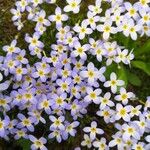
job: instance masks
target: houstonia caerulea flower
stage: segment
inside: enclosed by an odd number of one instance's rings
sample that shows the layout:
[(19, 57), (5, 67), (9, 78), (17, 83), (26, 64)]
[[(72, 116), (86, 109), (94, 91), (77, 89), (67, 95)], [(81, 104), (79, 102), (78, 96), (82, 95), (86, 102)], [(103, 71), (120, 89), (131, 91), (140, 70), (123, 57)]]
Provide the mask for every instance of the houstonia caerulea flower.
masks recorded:
[(26, 52), (25, 50), (21, 50), (19, 54), (16, 55), (16, 60), (18, 61), (18, 65), (20, 63), (24, 64), (28, 64), (28, 59), (25, 58)]
[(80, 74), (81, 77), (86, 78), (88, 79), (88, 83), (91, 85), (93, 85), (96, 80), (98, 79), (102, 82), (106, 81), (105, 80), (105, 78), (103, 74), (105, 72), (106, 68), (104, 67), (103, 67), (99, 70), (96, 68), (95, 67), (93, 63), (91, 62), (90, 62), (87, 67), (87, 71), (81, 71)]
[(88, 24), (89, 26), (90, 24), (90, 26), (94, 31), (96, 28), (96, 21), (97, 23), (100, 19), (100, 17), (99, 16), (95, 16), (93, 13), (89, 12), (87, 14), (88, 19), (85, 19), (84, 22)]
[(106, 139), (105, 138), (101, 138), (99, 142), (99, 140), (97, 140), (93, 142), (93, 146), (96, 148), (98, 148), (98, 150), (109, 150), (109, 148), (106, 144)]
[(112, 26), (112, 21), (106, 21), (102, 26), (101, 24), (97, 26), (97, 29), (98, 31), (103, 33), (103, 36), (104, 40), (108, 40), (110, 36), (111, 32), (113, 34), (117, 33), (117, 29), (116, 28)]
[(100, 108), (101, 110), (105, 109), (106, 105), (107, 106), (111, 107), (114, 106), (114, 103), (110, 100), (111, 96), (110, 92), (106, 92), (108, 93), (105, 93), (104, 97), (100, 97), (99, 99), (100, 103)]
[(32, 125), (35, 121), (35, 118), (34, 117), (30, 117), (26, 118), (24, 115), (19, 113), (17, 116), (18, 116), (18, 118), (22, 121), (16, 125), (18, 126), (16, 127), (21, 128), (26, 127), (30, 132), (34, 132), (34, 126)]
[(7, 96), (4, 95), (0, 93), (0, 111), (4, 110), (5, 111), (9, 111), (10, 109), (10, 102), (12, 101), (11, 97)]
[(33, 20), (36, 21), (38, 26), (41, 25), (50, 26), (50, 24), (49, 20), (45, 19), (46, 13), (44, 10), (41, 10), (38, 14)]
[(40, 41), (39, 40), (40, 36), (36, 31), (33, 35), (33, 37), (31, 37), (27, 34), (26, 33), (25, 39), (29, 44), (30, 42), (29, 48), (30, 50), (34, 50), (36, 47), (41, 48), (45, 47), (44, 46), (44, 44)]
[(96, 138), (96, 134), (103, 134), (104, 132), (102, 129), (98, 128), (97, 129), (97, 124), (94, 120), (92, 123), (91, 121), (91, 127), (87, 127), (83, 128), (83, 131), (87, 133), (90, 133), (90, 139), (93, 140)]
[(88, 28), (88, 23), (86, 22), (82, 22), (80, 27), (77, 23), (77, 25), (74, 25), (76, 26), (72, 29), (79, 34), (79, 39), (82, 39), (80, 40), (84, 39), (86, 34), (89, 35), (93, 32), (91, 28)]
[(79, 13), (80, 9), (80, 5), (79, 5), (81, 2), (81, 0), (66, 0), (68, 4), (68, 5), (64, 7), (64, 11), (67, 12), (74, 11), (72, 12), (76, 14), (77, 13)]
[(102, 90), (100, 89), (93, 90), (91, 87), (87, 87), (86, 90), (88, 95), (84, 98), (85, 102), (89, 102), (93, 101), (95, 104), (99, 104), (100, 102), (100, 101), (99, 97), (100, 99), (99, 95), (101, 94)]
[(50, 71), (50, 69), (49, 68), (45, 68), (45, 69), (39, 66), (35, 68), (38, 70), (34, 72), (33, 71), (32, 76), (35, 78), (40, 78), (42, 82), (46, 82), (47, 76), (47, 75)]
[(116, 106), (116, 110), (117, 114), (115, 116), (116, 121), (117, 120), (121, 119), (121, 118), (127, 122), (131, 121), (130, 120), (130, 115), (129, 114), (131, 110), (131, 106), (129, 105), (128, 105), (124, 107), (120, 104), (117, 104)]
[(50, 101), (45, 94), (42, 94), (42, 95), (38, 104), (38, 108), (40, 109), (44, 109), (47, 114), (50, 114), (51, 113), (50, 104), (51, 106)]
[(60, 7), (57, 7), (55, 10), (55, 15), (51, 15), (47, 18), (51, 21), (54, 22), (56, 22), (56, 27), (61, 27), (62, 25), (62, 21), (67, 21), (68, 20), (68, 16), (66, 14), (62, 14), (62, 11)]
[(17, 1), (16, 4), (17, 8), (18, 8), (22, 11), (20, 12), (24, 12), (27, 5), (28, 5), (28, 1), (24, 0), (20, 0), (22, 1)]
[(122, 80), (117, 80), (117, 77), (115, 73), (113, 71), (110, 76), (110, 81), (106, 81), (104, 84), (104, 87), (111, 87), (111, 91), (114, 93), (118, 92), (117, 91), (117, 86), (123, 86), (124, 85), (124, 81)]
[(49, 134), (48, 138), (49, 137), (51, 139), (55, 137), (58, 142), (61, 143), (62, 139), (61, 135), (61, 131), (56, 129), (52, 129), (53, 132)]
[(63, 80), (59, 79), (56, 80), (57, 85), (61, 86), (60, 87), (59, 89), (58, 87), (58, 91), (61, 93), (65, 91), (68, 92), (70, 91), (69, 85), (71, 84), (72, 80), (71, 78), (67, 78)]
[(25, 128), (21, 128), (23, 129), (19, 129), (15, 130), (15, 134), (14, 139), (19, 140), (17, 139), (23, 138), (28, 139), (28, 136), (26, 132), (27, 132), (27, 129)]
[(16, 20), (21, 19), (21, 12), (19, 8), (15, 9), (11, 9), (10, 12), (13, 14), (12, 21), (18, 21)]
[(66, 100), (67, 96), (67, 94), (66, 93), (62, 93), (60, 96), (56, 94), (53, 94), (52, 97), (53, 102), (50, 102), (54, 104), (51, 104), (52, 106), (51, 105), (52, 109), (56, 109), (60, 107), (62, 108), (66, 108), (67, 106), (67, 104), (65, 100)]
[(22, 68), (22, 65), (21, 65), (14, 69), (15, 70), (11, 73), (13, 73), (17, 80), (17, 81), (21, 81), (23, 75), (27, 74), (27, 69), (26, 68)]
[(19, 53), (20, 52), (20, 48), (16, 47), (17, 41), (18, 40), (13, 40), (10, 45), (11, 46), (5, 45), (7, 46), (3, 46), (3, 49), (6, 53), (7, 51), (7, 54)]
[(126, 37), (127, 36), (128, 38), (129, 34), (133, 40), (136, 40), (137, 38), (137, 32), (141, 29), (141, 25), (139, 25), (137, 24), (136, 26), (133, 20), (131, 18), (128, 23), (129, 27), (125, 33), (124, 31)]
[(88, 135), (86, 134), (84, 134), (84, 139), (81, 143), (82, 146), (87, 146), (89, 148), (93, 147), (92, 146), (92, 141)]
[(141, 115), (141, 111), (142, 105), (137, 105), (136, 107), (132, 106), (131, 109), (130, 115), (131, 117), (135, 116), (139, 116), (140, 113)]
[(120, 95), (115, 96), (115, 100), (120, 101), (125, 105), (128, 103), (128, 99), (133, 98), (136, 96), (131, 92), (127, 92), (125, 88), (121, 87), (120, 90)]
[(104, 121), (107, 123), (111, 122), (115, 122), (115, 119), (113, 117), (115, 113), (115, 111), (111, 109), (109, 108), (111, 107), (106, 106), (105, 109), (97, 111), (96, 115), (97, 114), (99, 116), (103, 117)]
[(71, 55), (75, 57), (80, 56), (81, 59), (86, 60), (87, 58), (87, 56), (85, 52), (89, 50), (90, 49), (90, 45), (88, 44), (86, 44), (82, 46), (81, 45), (79, 41), (78, 41), (74, 43), (74, 48), (76, 49), (72, 51)]
[(6, 117), (2, 120), (2, 118), (0, 118), (0, 137), (2, 138), (6, 136), (6, 131), (7, 127), (9, 124), (10, 120), (8, 116), (4, 116)]
[(122, 127), (124, 131), (123, 136), (122, 135), (123, 140), (127, 141), (129, 139), (132, 137), (138, 140), (140, 140), (141, 135), (140, 135), (138, 126), (135, 124), (131, 124), (131, 122), (128, 126), (128, 124), (124, 124)]
[(133, 17), (135, 20), (139, 17), (138, 12), (138, 7), (135, 3), (132, 7), (132, 4), (129, 2), (125, 2), (124, 5), (127, 11), (129, 11), (124, 15), (127, 16), (129, 18)]
[(122, 145), (123, 145), (123, 141), (122, 137), (119, 137), (122, 135), (118, 134), (116, 134), (112, 136), (113, 138), (114, 139), (109, 142), (109, 146), (110, 148), (113, 147), (117, 146), (117, 149), (119, 150), (123, 150)]
[(102, 0), (96, 0), (95, 3), (95, 5), (89, 5), (88, 8), (94, 15), (99, 14), (103, 11), (102, 10), (101, 7), (100, 9)]
[(32, 135), (29, 135), (29, 138), (31, 142), (33, 142), (32, 146), (31, 144), (31, 149), (34, 150), (40, 149), (41, 150), (47, 150), (47, 148), (43, 145), (47, 143), (47, 140), (46, 139), (42, 137), (38, 139)]
[(76, 121), (72, 122), (72, 123), (67, 125), (66, 128), (66, 134), (67, 138), (69, 133), (71, 136), (75, 136), (75, 135), (77, 131), (73, 128), (77, 128), (75, 127), (79, 126), (80, 123), (77, 121)]
[(32, 4), (33, 2), (33, 7), (37, 7), (38, 5), (43, 3), (43, 0), (31, 0)]
[(61, 117), (57, 118), (53, 116), (49, 116), (49, 119), (53, 122), (50, 127), (50, 130), (56, 129), (65, 130), (65, 127), (62, 122), (64, 122), (65, 118), (64, 116), (59, 116)]

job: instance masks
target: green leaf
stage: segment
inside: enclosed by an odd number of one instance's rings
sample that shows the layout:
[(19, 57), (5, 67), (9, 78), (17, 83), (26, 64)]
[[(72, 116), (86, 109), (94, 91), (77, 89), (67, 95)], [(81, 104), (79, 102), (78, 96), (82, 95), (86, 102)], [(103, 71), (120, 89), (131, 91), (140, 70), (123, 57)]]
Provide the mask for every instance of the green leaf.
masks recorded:
[(31, 145), (31, 142), (29, 140), (23, 139), (19, 139), (17, 142), (18, 145), (22, 147), (23, 150), (29, 150)]
[(132, 61), (131, 64), (136, 68), (138, 68), (142, 70), (149, 75), (150, 75), (150, 63), (148, 63), (141, 61)]
[(132, 73), (131, 74), (128, 70), (127, 73), (128, 80), (132, 85), (137, 86), (141, 86), (142, 83), (141, 82), (140, 78), (136, 75)]
[(143, 46), (139, 48), (134, 50), (135, 57), (136, 56), (140, 56), (141, 54), (148, 53), (150, 52), (150, 40), (148, 40)]

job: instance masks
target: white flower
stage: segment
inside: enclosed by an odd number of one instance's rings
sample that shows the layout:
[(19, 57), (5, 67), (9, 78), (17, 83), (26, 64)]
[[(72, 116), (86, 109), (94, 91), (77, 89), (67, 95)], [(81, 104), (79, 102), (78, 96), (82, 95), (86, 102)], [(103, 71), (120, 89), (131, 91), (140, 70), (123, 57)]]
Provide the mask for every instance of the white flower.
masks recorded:
[(94, 120), (92, 123), (91, 121), (91, 127), (87, 127), (83, 128), (83, 131), (87, 133), (90, 133), (90, 139), (93, 140), (96, 138), (96, 134), (103, 134), (104, 132), (102, 129), (98, 128), (97, 129), (97, 124)]
[(129, 36), (130, 35), (133, 40), (136, 40), (137, 38), (137, 30), (138, 32), (141, 28), (141, 25), (137, 24), (135, 25), (134, 21), (132, 19), (127, 23), (129, 24), (129, 28), (128, 29), (125, 33), (125, 36)]
[(82, 0), (66, 0), (69, 5), (68, 5), (64, 7), (64, 11), (67, 12), (74, 11), (72, 12), (76, 14), (77, 13), (79, 13), (80, 9), (79, 3), (80, 5), (81, 1)]
[(132, 4), (129, 2), (125, 2), (124, 5), (127, 11), (128, 11), (125, 15), (129, 18), (133, 17), (134, 19), (138, 19), (139, 15), (138, 14), (138, 7), (135, 3), (132, 7)]
[(82, 147), (83, 146), (87, 146), (89, 148), (93, 147), (92, 146), (92, 142), (88, 135), (86, 134), (84, 134), (84, 141), (81, 142)]
[(93, 146), (96, 148), (98, 148), (98, 150), (108, 150), (109, 149), (107, 145), (106, 144), (106, 139), (105, 138), (101, 138), (100, 141), (95, 141), (93, 142)]
[(120, 80), (117, 80), (117, 77), (115, 73), (113, 71), (110, 76), (110, 81), (106, 81), (104, 84), (104, 87), (111, 87), (111, 91), (114, 93), (118, 92), (117, 91), (117, 86), (121, 86), (124, 85), (124, 81)]
[(51, 15), (47, 18), (51, 21), (54, 22), (56, 22), (56, 27), (61, 27), (62, 25), (62, 21), (67, 21), (68, 20), (68, 16), (66, 14), (62, 14), (62, 11), (60, 7), (57, 7), (55, 10), (55, 15)]
[(89, 50), (90, 49), (90, 45), (88, 44), (84, 44), (82, 47), (79, 41), (77, 41), (74, 43), (74, 47), (75, 49), (76, 50), (72, 51), (71, 55), (75, 57), (79, 56), (82, 58), (80, 59), (86, 60), (87, 58), (87, 56), (85, 52)]
[(125, 149), (121, 146), (123, 146), (123, 139), (119, 136), (121, 135), (119, 135), (117, 134), (112, 136), (113, 138), (114, 139), (109, 142), (109, 147), (113, 147), (117, 146), (118, 150), (121, 150)]
[(99, 70), (96, 69), (98, 68), (95, 68), (94, 64), (91, 62), (90, 62), (87, 67), (87, 71), (82, 71), (80, 72), (80, 76), (84, 78), (88, 78), (88, 82), (91, 86), (92, 85), (96, 82), (94, 81), (99, 78), (100, 80), (100, 81), (104, 82), (105, 81), (105, 77), (103, 76), (103, 72), (104, 73), (106, 68), (104, 67), (103, 67)]
[(108, 40), (110, 36), (111, 32), (113, 34), (117, 33), (117, 29), (114, 27), (112, 27), (112, 21), (107, 21), (102, 25), (98, 25), (97, 28), (98, 31), (103, 33), (103, 36), (104, 40)]
[(102, 10), (100, 7), (101, 7), (101, 1), (103, 0), (96, 0), (95, 2), (95, 6), (93, 5), (89, 5), (88, 8), (94, 15), (99, 14), (103, 11)]
[(121, 87), (120, 90), (120, 95), (115, 96), (115, 100), (120, 101), (125, 105), (128, 103), (128, 99), (133, 98), (136, 96), (131, 92), (127, 92), (125, 88)]
[(137, 105), (139, 106), (133, 107), (132, 105), (130, 115), (131, 117), (135, 116), (139, 116), (140, 113), (141, 115), (141, 111), (142, 105)]
[(86, 22), (89, 26), (90, 24), (90, 26), (94, 31), (96, 28), (96, 21), (97, 23), (100, 19), (100, 17), (98, 16), (94, 16), (94, 14), (90, 12), (87, 13), (88, 19), (85, 19), (84, 22)]
[(102, 91), (103, 90), (99, 89), (94, 90), (90, 87), (85, 88), (87, 89), (87, 93), (88, 95), (83, 99), (87, 102), (93, 101), (95, 104), (99, 104), (100, 102), (99, 95), (100, 95)]
[(120, 104), (118, 104), (116, 105), (116, 109), (117, 115), (116, 113), (115, 119), (118, 120), (122, 118), (124, 120), (128, 122), (130, 121), (130, 117), (129, 112), (131, 111), (131, 107), (132, 106), (128, 105), (124, 107)]
[(99, 116), (103, 117), (104, 121), (107, 123), (111, 122), (115, 122), (114, 116), (115, 112), (114, 110), (110, 109), (110, 107), (106, 106), (104, 110), (100, 110), (96, 112), (98, 113), (95, 113)]
[(141, 142), (133, 144), (132, 149), (137, 150), (145, 150), (144, 145), (145, 147), (145, 143)]
[(76, 26), (72, 29), (79, 34), (79, 39), (84, 39), (86, 34), (90, 35), (93, 31), (91, 30), (93, 29), (86, 27), (89, 25), (85, 22), (82, 22), (80, 27), (77, 23), (77, 25), (74, 25)]
[(111, 96), (110, 92), (106, 92), (108, 93), (105, 93), (104, 97), (100, 97), (100, 104), (101, 102), (100, 107), (101, 110), (105, 109), (106, 106), (110, 106), (110, 107), (114, 106), (114, 103), (110, 100)]
[(122, 127), (124, 131), (122, 138), (123, 136), (123, 140), (127, 141), (129, 139), (132, 137), (138, 140), (140, 140), (139, 128), (135, 125), (137, 124), (131, 124), (127, 125), (129, 124), (124, 124)]

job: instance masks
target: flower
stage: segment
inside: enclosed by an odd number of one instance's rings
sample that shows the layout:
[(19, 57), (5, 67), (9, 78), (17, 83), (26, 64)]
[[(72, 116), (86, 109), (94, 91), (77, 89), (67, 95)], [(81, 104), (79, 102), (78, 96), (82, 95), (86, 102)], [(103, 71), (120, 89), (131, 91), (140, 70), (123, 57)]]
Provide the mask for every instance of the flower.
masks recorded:
[(75, 49), (76, 50), (72, 51), (71, 55), (75, 57), (79, 56), (82, 58), (80, 59), (86, 60), (87, 58), (87, 56), (85, 52), (89, 50), (90, 46), (89, 44), (84, 44), (86, 45), (81, 46), (80, 42), (76, 41), (74, 44), (74, 47)]
[(100, 17), (99, 16), (95, 16), (93, 13), (89, 12), (87, 14), (88, 19), (85, 19), (84, 22), (88, 24), (88, 26), (89, 24), (93, 31), (94, 30), (96, 29), (96, 21), (97, 23), (100, 19)]
[(141, 136), (140, 136), (139, 132), (139, 128), (134, 124), (131, 124), (127, 125), (129, 124), (124, 124), (122, 127), (124, 131), (122, 138), (123, 136), (123, 140), (128, 141), (126, 140), (130, 139), (131, 136), (136, 139), (139, 140)]
[(103, 134), (104, 132), (102, 129), (98, 128), (97, 129), (97, 124), (94, 120), (92, 123), (91, 121), (91, 127), (87, 127), (83, 128), (83, 131), (87, 133), (90, 132), (90, 139), (93, 140), (96, 138), (96, 134)]
[(68, 20), (68, 16), (66, 14), (62, 14), (61, 8), (59, 7), (58, 6), (55, 10), (55, 15), (51, 15), (47, 18), (51, 21), (54, 22), (56, 22), (56, 27), (61, 27), (62, 25), (62, 21), (67, 21)]
[(38, 139), (32, 135), (29, 135), (29, 138), (31, 142), (33, 142), (32, 146), (31, 144), (31, 149), (33, 150), (37, 149), (46, 150), (48, 149), (43, 145), (47, 143), (47, 140), (46, 139), (42, 137)]
[(44, 10), (42, 10), (37, 14), (38, 15), (34, 17), (33, 21), (36, 21), (37, 23), (37, 25), (41, 25), (50, 26), (50, 24), (49, 20), (45, 19), (46, 14)]
[(131, 110), (131, 106), (129, 105), (128, 105), (124, 107), (120, 104), (119, 103), (116, 105), (116, 109), (117, 115), (116, 113), (115, 119), (118, 120), (122, 118), (124, 120), (128, 122), (130, 121), (130, 115), (128, 114)]
[(65, 127), (62, 122), (66, 119), (65, 118), (64, 116), (59, 116), (61, 117), (57, 118), (53, 116), (49, 116), (49, 119), (54, 123), (50, 126), (50, 130), (56, 129), (65, 130)]
[(121, 86), (124, 85), (124, 81), (122, 80), (117, 80), (117, 77), (115, 73), (113, 71), (110, 76), (110, 81), (107, 81), (104, 83), (104, 87), (111, 87), (111, 91), (114, 93), (118, 92), (117, 91), (117, 86)]
[(82, 146), (88, 146), (86, 147), (90, 148), (92, 147), (92, 143), (91, 140), (87, 134), (84, 134), (84, 139), (81, 143)]
[(56, 137), (57, 140), (60, 144), (62, 140), (62, 139), (60, 131), (61, 130), (53, 129), (53, 132), (48, 135), (50, 136), (48, 136), (50, 139)]
[(30, 37), (27, 33), (25, 37), (26, 42), (30, 43), (29, 48), (30, 50), (34, 50), (36, 47), (41, 48), (45, 47), (44, 46), (44, 44), (40, 41), (39, 40), (40, 36), (36, 31), (33, 35), (33, 37)]
[(18, 116), (18, 118), (22, 121), (16, 125), (18, 126), (16, 127), (21, 128), (26, 127), (29, 131), (34, 132), (34, 126), (32, 124), (34, 123), (35, 119), (36, 118), (30, 117), (28, 118), (24, 116), (24, 115), (19, 113), (17, 116)]
[(101, 138), (99, 142), (99, 140), (97, 140), (93, 142), (93, 146), (96, 148), (98, 148), (98, 150), (108, 150), (109, 149), (107, 145), (106, 144), (106, 139), (105, 138)]
[(91, 62), (90, 62), (87, 67), (87, 71), (82, 71), (80, 72), (80, 76), (83, 78), (88, 78), (88, 83), (91, 85), (93, 85), (97, 79), (100, 79), (103, 83), (105, 80), (105, 76), (104, 78), (103, 74), (105, 71), (105, 67), (102, 67), (98, 72), (97, 68), (95, 68), (94, 64)]
[(77, 23), (75, 26), (74, 28), (73, 26), (73, 30), (79, 34), (79, 39), (82, 39), (80, 40), (84, 39), (86, 34), (90, 35), (93, 31), (92, 30), (92, 29), (87, 27), (88, 25), (88, 23), (86, 22), (82, 22), (80, 27)]
[(3, 46), (3, 49), (6, 53), (7, 51), (7, 54), (19, 53), (20, 52), (20, 48), (16, 47), (17, 41), (18, 40), (13, 40), (10, 45), (11, 46), (5, 45), (7, 46)]
[(101, 94), (102, 90), (100, 89), (93, 90), (93, 89), (89, 87), (85, 88), (87, 89), (87, 93), (88, 95), (84, 98), (85, 102), (89, 102), (93, 101), (95, 104), (99, 104), (100, 103), (100, 99), (99, 95)]
[(73, 128), (77, 128), (75, 127), (79, 126), (80, 123), (77, 121), (76, 121), (72, 122), (72, 123), (67, 125), (66, 128), (66, 132), (70, 134), (71, 136), (75, 136), (75, 135), (77, 131)]
[(111, 100), (110, 101), (111, 96), (110, 92), (106, 92), (108, 93), (105, 93), (104, 97), (100, 97), (99, 100), (101, 104), (100, 103), (100, 108), (101, 110), (105, 109), (106, 105), (107, 106), (111, 107), (115, 105)]
[(98, 31), (103, 33), (103, 36), (104, 40), (108, 40), (110, 36), (110, 33), (115, 34), (117, 31), (118, 30), (114, 27), (112, 27), (112, 21), (107, 21), (103, 24), (105, 25), (98, 25), (97, 28)]
[(95, 2), (95, 6), (93, 5), (89, 5), (88, 8), (94, 15), (99, 14), (102, 12), (102, 11), (101, 7), (100, 9), (102, 0), (96, 0)]
[(131, 92), (126, 92), (126, 89), (122, 87), (120, 89), (120, 95), (115, 96), (115, 100), (120, 101), (125, 105), (128, 103), (128, 99), (133, 98), (136, 96)]
[(68, 5), (64, 7), (64, 11), (67, 12), (74, 11), (72, 12), (76, 14), (79, 13), (80, 8), (79, 4), (81, 3), (81, 0), (66, 0), (68, 4)]

